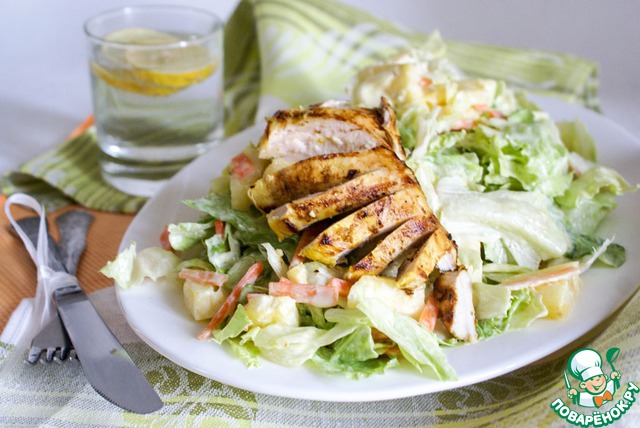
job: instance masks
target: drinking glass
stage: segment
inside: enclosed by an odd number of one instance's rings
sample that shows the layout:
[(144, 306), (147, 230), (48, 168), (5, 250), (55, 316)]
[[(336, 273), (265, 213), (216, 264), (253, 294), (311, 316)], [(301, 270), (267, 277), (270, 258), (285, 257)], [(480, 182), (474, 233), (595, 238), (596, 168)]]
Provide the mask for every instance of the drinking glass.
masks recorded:
[(197, 156), (205, 152), (222, 139), (223, 133), (222, 73), (223, 61), (222, 48), (223, 22), (213, 14), (199, 9), (177, 6), (142, 6), (124, 8), (103, 13), (87, 21), (84, 27), (89, 46), (89, 63), (97, 140), (101, 151), (100, 164), (103, 177), (113, 186), (127, 193), (142, 196), (152, 196), (164, 182)]

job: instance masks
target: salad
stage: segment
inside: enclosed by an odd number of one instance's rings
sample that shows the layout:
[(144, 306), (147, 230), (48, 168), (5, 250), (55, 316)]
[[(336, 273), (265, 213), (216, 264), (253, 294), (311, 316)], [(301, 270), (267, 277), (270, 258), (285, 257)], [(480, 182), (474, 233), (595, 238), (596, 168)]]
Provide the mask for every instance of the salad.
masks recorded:
[[(384, 96), (394, 107), (408, 165), (414, 173), (430, 207), (457, 245), (457, 262), (470, 274), (476, 335), (482, 341), (511, 329), (525, 328), (540, 317), (561, 318), (569, 315), (582, 287), (581, 274), (597, 262), (614, 268), (625, 262), (625, 249), (597, 233), (597, 226), (615, 206), (617, 196), (633, 189), (618, 173), (597, 163), (594, 141), (580, 122), (555, 124), (548, 115), (500, 81), (465, 77), (444, 59), (415, 49), (363, 70), (354, 81), (351, 104), (372, 107)], [(289, 163), (261, 158), (259, 148), (250, 144), (212, 184), (209, 194), (183, 203), (202, 213), (200, 221), (169, 224), (160, 236), (161, 246), (137, 250), (134, 242), (101, 270), (123, 288), (134, 286), (146, 279), (174, 282), (183, 292), (185, 305), (194, 320), (209, 322), (199, 337), (227, 347), (249, 367), (260, 366), (260, 357), (288, 367), (308, 364), (355, 379), (380, 373), (405, 362), (428, 376), (447, 381), (457, 377), (442, 348), (465, 343), (445, 329), (430, 298), (434, 288), (431, 279), (409, 293), (396, 287), (393, 277), (399, 265), (392, 263), (379, 275), (366, 275), (353, 282), (345, 280), (345, 268), (300, 257), (300, 248), (308, 243), (304, 233), (280, 237), (272, 230), (265, 214), (253, 206), (248, 190), (264, 175), (285, 167)]]

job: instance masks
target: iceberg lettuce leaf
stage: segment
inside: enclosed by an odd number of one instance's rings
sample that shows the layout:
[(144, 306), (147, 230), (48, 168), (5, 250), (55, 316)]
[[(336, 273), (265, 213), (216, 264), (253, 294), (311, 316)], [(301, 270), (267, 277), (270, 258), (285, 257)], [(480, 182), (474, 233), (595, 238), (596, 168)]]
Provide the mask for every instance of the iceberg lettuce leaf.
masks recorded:
[(383, 374), (387, 369), (399, 366), (399, 362), (396, 358), (383, 356), (373, 359), (362, 361), (343, 362), (342, 360), (332, 360), (332, 351), (326, 348), (322, 348), (310, 359), (313, 363), (327, 373), (334, 373), (341, 374), (351, 379), (362, 379), (377, 374)]
[(213, 339), (216, 343), (220, 344), (228, 339), (237, 337), (249, 328), (253, 323), (247, 314), (243, 306), (239, 304), (233, 315), (222, 329), (213, 331)]
[(346, 324), (337, 324), (332, 328), (328, 330), (319, 329), (314, 327), (291, 327), (278, 324), (271, 324), (260, 329), (253, 338), (253, 342), (259, 349), (263, 357), (278, 364), (291, 367), (301, 365), (313, 357), (319, 348), (326, 346), (353, 332), (358, 326)]
[(372, 338), (371, 329), (368, 325), (360, 325), (354, 332), (335, 342), (333, 346), (320, 348), (316, 354), (312, 357), (312, 362), (330, 373), (340, 373), (352, 379), (358, 379), (376, 374), (383, 373), (387, 368), (397, 366), (399, 361), (395, 358), (384, 355), (379, 356), (375, 349), (375, 344)]
[(185, 223), (171, 224), (168, 225), (168, 238), (172, 248), (179, 251), (184, 251), (193, 247), (204, 239), (210, 236), (214, 231), (212, 222), (183, 222)]
[(579, 119), (571, 122), (566, 121), (558, 122), (557, 125), (560, 135), (562, 141), (569, 151), (579, 154), (583, 158), (592, 162), (597, 162), (597, 154), (595, 142), (585, 126)]
[(368, 317), (373, 327), (379, 330), (396, 343), (400, 349), (403, 356), (420, 372), (426, 370), (441, 380), (452, 380), (457, 379), (454, 369), (448, 362), (445, 354), (440, 348), (437, 336), (422, 326), (415, 319), (388, 309), (387, 305), (376, 299), (367, 299), (359, 302), (357, 308)]
[(156, 281), (161, 278), (165, 278), (173, 283), (177, 283), (177, 278), (176, 269), (182, 260), (173, 253), (158, 247), (149, 247), (144, 249), (138, 253), (136, 251), (136, 243), (132, 242), (129, 247), (119, 253), (117, 257), (113, 260), (108, 262), (100, 271), (104, 276), (114, 279), (117, 285), (125, 289), (139, 284), (146, 278)]
[[(454, 237), (461, 236), (463, 241), (469, 242), (472, 237), (486, 246), (504, 245), (510, 256), (517, 264), (532, 269), (537, 269), (541, 261), (561, 257), (570, 249), (571, 239), (563, 225), (562, 214), (553, 204), (552, 199), (538, 192), (521, 192), (501, 190), (492, 192), (454, 191), (440, 194), (440, 200), (442, 204), (440, 219), (445, 227)], [(493, 247), (486, 254), (496, 253), (499, 247)], [(494, 260), (504, 264), (507, 260)]]
[(235, 338), (231, 339), (228, 339), (226, 343), (230, 346), (232, 353), (242, 361), (248, 369), (249, 368), (260, 367), (261, 365), (259, 357), (260, 353), (259, 349), (250, 341), (243, 341), (242, 339)]
[(534, 290), (530, 289), (524, 289), (511, 292), (511, 297), (510, 306), (505, 317), (497, 317), (478, 320), (476, 328), (480, 339), (485, 339), (505, 332), (510, 329), (518, 329), (527, 327), (536, 319), (546, 316), (548, 312), (542, 301), (542, 296)]
[(564, 212), (567, 226), (571, 231), (578, 234), (593, 235), (601, 221), (616, 207), (616, 196), (626, 192), (637, 190), (638, 186), (630, 186), (622, 176), (612, 169), (602, 166), (594, 166), (573, 181), (563, 195), (556, 198), (556, 202)]

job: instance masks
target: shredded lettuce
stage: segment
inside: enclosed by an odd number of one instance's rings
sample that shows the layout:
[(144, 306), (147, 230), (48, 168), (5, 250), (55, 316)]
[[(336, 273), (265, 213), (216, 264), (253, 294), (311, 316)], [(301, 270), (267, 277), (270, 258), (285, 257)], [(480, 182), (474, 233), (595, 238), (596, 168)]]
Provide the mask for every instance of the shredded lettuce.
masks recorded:
[(182, 251), (190, 249), (211, 234), (213, 223), (209, 222), (197, 223), (199, 222), (183, 222), (185, 223), (173, 224), (168, 225), (169, 238), (169, 242), (172, 248), (178, 251)]
[(332, 347), (334, 351), (330, 361), (340, 361), (344, 363), (355, 362), (359, 362), (377, 358), (379, 354), (375, 351), (371, 328), (367, 325), (359, 325), (353, 333), (335, 342)]
[(601, 166), (596, 166), (589, 169), (571, 183), (563, 195), (557, 197), (556, 202), (564, 212), (567, 226), (572, 232), (580, 234), (593, 235), (601, 222), (616, 206), (616, 196), (634, 190), (638, 188), (629, 186), (625, 179), (612, 169)]
[(108, 262), (100, 271), (104, 275), (109, 278), (114, 279), (117, 285), (125, 289), (142, 282), (143, 278), (138, 274), (134, 275), (134, 263), (136, 256), (136, 243), (131, 241), (130, 246), (120, 252), (114, 260)]
[(351, 379), (362, 379), (377, 374), (383, 374), (387, 369), (400, 366), (397, 358), (393, 357), (382, 356), (377, 358), (360, 361), (353, 361), (333, 358), (335, 354), (330, 348), (320, 348), (312, 358), (312, 362), (323, 370), (328, 373), (334, 373), (341, 374)]
[(372, 325), (387, 336), (397, 344), (403, 356), (420, 372), (424, 370), (442, 380), (453, 380), (457, 379), (454, 369), (448, 362), (445, 354), (440, 348), (437, 336), (423, 327), (414, 319), (406, 315), (388, 309), (387, 305), (376, 299), (367, 299), (359, 302), (357, 308), (368, 317)]
[(490, 261), (504, 263), (512, 260), (519, 265), (532, 269), (537, 269), (541, 261), (561, 257), (570, 249), (571, 239), (563, 225), (561, 215), (549, 197), (537, 192), (520, 192), (504, 190), (483, 193), (463, 190), (441, 191), (442, 205), (440, 219), (449, 232), (457, 239), (457, 235), (467, 242), (474, 239), (482, 243), (485, 250), (485, 257), (491, 257)]
[(576, 153), (586, 160), (593, 162), (597, 162), (597, 154), (595, 142), (585, 126), (579, 119), (571, 122), (564, 121), (557, 124), (561, 139), (564, 144), (570, 152)]
[(260, 358), (260, 351), (253, 343), (248, 341), (244, 342), (238, 339), (229, 339), (226, 343), (230, 346), (231, 350), (235, 356), (241, 360), (248, 368), (261, 367)]
[(335, 322), (329, 322), (325, 316), (325, 309), (316, 307), (310, 304), (296, 303), (298, 314), (299, 314), (300, 326), (312, 326), (317, 328), (326, 330), (332, 328), (335, 324)]
[(156, 281), (161, 278), (165, 278), (172, 282), (177, 283), (176, 268), (182, 260), (177, 256), (171, 252), (157, 247), (148, 247), (136, 254), (136, 243), (132, 242), (129, 247), (122, 251), (118, 255), (113, 261), (109, 261), (100, 271), (104, 276), (114, 279), (117, 285), (125, 289), (139, 284), (146, 278)]
[(352, 333), (358, 326), (347, 324), (337, 324), (332, 328), (328, 330), (319, 329), (314, 327), (290, 327), (278, 324), (271, 324), (259, 330), (253, 338), (253, 342), (260, 350), (262, 357), (282, 365), (292, 367), (301, 365), (313, 357), (320, 347), (329, 345), (339, 339)]
[(476, 317), (479, 320), (495, 318), (501, 319), (506, 317), (511, 306), (511, 291), (506, 287), (492, 285), (481, 282), (473, 282), (473, 298)]
[(210, 270), (214, 270), (214, 266), (209, 262), (200, 258), (191, 258), (180, 262), (176, 268), (176, 272), (180, 272), (180, 270), (185, 269), (191, 269)]
[(325, 311), (324, 315), (327, 321), (337, 323), (367, 324), (369, 324), (369, 320), (365, 314), (359, 310), (354, 308), (349, 308), (345, 309), (339, 308), (330, 308)]
[[(253, 264), (259, 261), (265, 264), (266, 260), (259, 251), (250, 251), (252, 252), (247, 252), (241, 256), (235, 264), (233, 264), (227, 273), (228, 278), (224, 285), (226, 287), (232, 288), (236, 284)], [(264, 272), (260, 279), (264, 280), (265, 276)], [(263, 285), (260, 281), (257, 285)]]
[(213, 338), (216, 343), (220, 344), (228, 339), (237, 337), (246, 330), (253, 324), (252, 320), (250, 319), (242, 305), (239, 304), (233, 315), (222, 329), (213, 332)]
[[(519, 329), (528, 327), (535, 319), (544, 317), (549, 313), (542, 301), (542, 295), (533, 289), (525, 289), (511, 292), (511, 299), (509, 308), (505, 316), (483, 319), (478, 320), (476, 328), (480, 339), (486, 339), (505, 332), (510, 329)], [(501, 287), (499, 284), (492, 287)]]
[(281, 249), (275, 249), (272, 244), (266, 242), (261, 244), (261, 247), (265, 250), (267, 259), (271, 267), (275, 273), (279, 278), (286, 278), (288, 266), (283, 259), (284, 254)]
[(207, 257), (209, 261), (214, 267), (218, 271), (225, 273), (238, 261), (241, 255), (241, 247), (239, 241), (235, 237), (232, 225), (226, 225), (224, 235), (216, 234), (203, 241), (207, 252)]
[(384, 372), (387, 368), (397, 366), (398, 362), (396, 358), (378, 355), (371, 333), (371, 328), (367, 325), (360, 325), (354, 332), (338, 340), (330, 347), (326, 347), (320, 348), (312, 358), (312, 362), (326, 371), (330, 373), (340, 373), (352, 379), (359, 379)]
[(429, 136), (428, 147), (423, 153), (417, 149), (411, 154), (410, 165), (417, 170), (424, 162), (426, 168), (435, 166), (438, 177), (451, 176), (462, 176), (469, 182), (492, 191), (497, 189), (535, 191), (551, 196), (562, 195), (572, 178), (569, 169), (569, 155), (554, 124), (546, 115), (530, 110), (521, 109), (509, 116), (508, 120), (488, 121), (466, 131), (447, 133)]

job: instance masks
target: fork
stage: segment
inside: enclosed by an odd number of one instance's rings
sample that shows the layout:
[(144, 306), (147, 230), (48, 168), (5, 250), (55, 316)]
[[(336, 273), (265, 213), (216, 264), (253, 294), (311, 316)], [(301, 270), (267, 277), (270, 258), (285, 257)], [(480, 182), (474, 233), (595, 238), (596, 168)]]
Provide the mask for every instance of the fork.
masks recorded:
[[(56, 244), (52, 237), (48, 237), (48, 250), (51, 255), (51, 263), (61, 265), (68, 273), (75, 274), (79, 259), (85, 248), (87, 230), (94, 217), (88, 212), (80, 210), (73, 210), (60, 215), (56, 220), (56, 224), (60, 233), (60, 245)], [(72, 344), (58, 314), (33, 338), (27, 359), (28, 363), (35, 364), (39, 359), (44, 351), (44, 361), (51, 362), (55, 359), (62, 361), (77, 358)], [(27, 217), (17, 221), (33, 244), (37, 246), (37, 241), (39, 226), (39, 217)]]
[(43, 328), (33, 339), (28, 353), (27, 360), (30, 364), (36, 364), (43, 352), (45, 352), (43, 359), (47, 362), (51, 362), (55, 359), (62, 361), (67, 359), (72, 360), (77, 358), (75, 351), (66, 331), (57, 313), (56, 316), (47, 324)]

